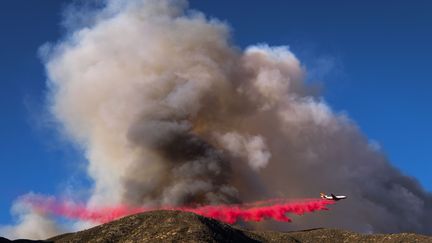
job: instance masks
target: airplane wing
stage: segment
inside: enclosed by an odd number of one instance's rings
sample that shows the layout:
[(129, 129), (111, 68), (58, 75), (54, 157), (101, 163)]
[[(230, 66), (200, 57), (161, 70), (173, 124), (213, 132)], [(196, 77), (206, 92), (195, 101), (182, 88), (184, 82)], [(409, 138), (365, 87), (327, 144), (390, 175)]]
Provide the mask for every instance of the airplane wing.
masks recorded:
[(332, 198), (335, 200), (339, 199), (333, 194), (331, 194)]

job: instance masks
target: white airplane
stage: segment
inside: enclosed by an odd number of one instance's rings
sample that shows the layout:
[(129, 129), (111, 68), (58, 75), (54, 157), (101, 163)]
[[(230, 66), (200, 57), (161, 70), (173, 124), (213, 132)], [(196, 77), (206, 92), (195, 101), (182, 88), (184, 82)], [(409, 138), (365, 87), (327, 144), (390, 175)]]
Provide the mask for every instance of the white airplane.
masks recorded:
[(329, 194), (332, 196), (329, 196), (323, 193), (320, 193), (320, 196), (322, 199), (331, 200), (337, 201), (342, 199), (346, 199), (347, 197), (348, 196), (340, 195), (336, 196), (333, 194)]

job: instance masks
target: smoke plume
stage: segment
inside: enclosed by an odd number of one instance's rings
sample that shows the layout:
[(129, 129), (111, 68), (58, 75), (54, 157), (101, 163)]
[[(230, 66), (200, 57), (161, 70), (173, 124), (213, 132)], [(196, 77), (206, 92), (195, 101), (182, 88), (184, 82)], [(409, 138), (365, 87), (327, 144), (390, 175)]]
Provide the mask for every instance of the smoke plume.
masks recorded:
[(306, 216), (288, 225), (268, 225), (274, 228), (297, 229), (309, 227), (337, 227), (364, 232), (398, 232), (402, 231), (432, 233), (432, 196), (413, 179), (402, 174), (390, 164), (385, 155), (368, 141), (351, 120), (342, 113), (334, 112), (304, 79), (307, 71), (287, 46), (271, 47), (265, 44), (251, 46), (242, 50), (232, 43), (229, 28), (226, 23), (205, 17), (203, 13), (189, 10), (187, 2), (179, 0), (106, 0), (99, 9), (83, 12), (77, 22), (71, 16), (66, 21), (69, 32), (58, 44), (42, 47), (48, 77), (49, 97), (51, 110), (65, 134), (83, 149), (88, 160), (87, 172), (93, 181), (92, 195), (85, 207), (92, 208), (126, 205), (133, 207), (156, 207), (165, 205), (198, 206), (245, 202), (275, 197), (294, 198), (314, 197), (323, 191), (345, 194), (350, 198), (331, 210), (318, 216)]
[(93, 193), (88, 203), (89, 207), (125, 204), (136, 206), (185, 205), (206, 205), (257, 200), (274, 196), (291, 198), (315, 196), (322, 190), (347, 194), (351, 200), (320, 218), (303, 218), (297, 227), (327, 226), (347, 228), (360, 231), (395, 232), (400, 231), (431, 232), (432, 198), (415, 180), (403, 175), (389, 163), (384, 154), (369, 143), (352, 121), (344, 115), (336, 113), (304, 82), (305, 70), (295, 56), (287, 47), (251, 46), (242, 51), (231, 43), (229, 26), (217, 20), (208, 19), (201, 13), (188, 10), (186, 1), (168, 0), (134, 0), (128, 1), (108, 0), (100, 10), (93, 11), (86, 24), (71, 30), (67, 37), (47, 51), (46, 66), (51, 94), (51, 110), (68, 135), (83, 148), (89, 161), (88, 173), (94, 181)]

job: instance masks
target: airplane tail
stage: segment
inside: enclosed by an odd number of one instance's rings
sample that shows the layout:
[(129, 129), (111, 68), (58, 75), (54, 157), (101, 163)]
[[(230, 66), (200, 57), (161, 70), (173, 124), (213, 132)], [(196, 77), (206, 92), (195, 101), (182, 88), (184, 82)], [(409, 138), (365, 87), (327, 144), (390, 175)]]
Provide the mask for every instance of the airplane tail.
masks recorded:
[(325, 198), (325, 194), (321, 192), (320, 195), (320, 197), (324, 199)]

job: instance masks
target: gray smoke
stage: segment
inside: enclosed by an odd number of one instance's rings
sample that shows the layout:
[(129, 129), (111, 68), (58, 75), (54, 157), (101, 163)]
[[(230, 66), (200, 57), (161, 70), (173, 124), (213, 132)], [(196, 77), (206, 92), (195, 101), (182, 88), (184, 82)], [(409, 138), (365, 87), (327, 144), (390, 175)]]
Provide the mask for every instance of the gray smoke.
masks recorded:
[(346, 194), (350, 199), (332, 207), (331, 211), (301, 218), (291, 224), (282, 226), (291, 229), (309, 227), (337, 227), (366, 232), (397, 232), (404, 231), (432, 233), (432, 196), (413, 179), (402, 174), (389, 163), (385, 155), (365, 138), (351, 120), (343, 114), (335, 113), (304, 80), (306, 70), (287, 47), (252, 46), (243, 51), (233, 45), (230, 40), (230, 31), (226, 24), (215, 19), (207, 19), (201, 12), (187, 10), (187, 2), (174, 0), (107, 0), (101, 8), (79, 18), (79, 24), (74, 25), (73, 17), (66, 20), (70, 33), (56, 45), (44, 48), (52, 113), (57, 118), (66, 134), (84, 149), (88, 162), (88, 174), (94, 181), (93, 193), (87, 204), (92, 207), (125, 203), (133, 205), (196, 205), (238, 202), (277, 197), (314, 197), (323, 191)]

